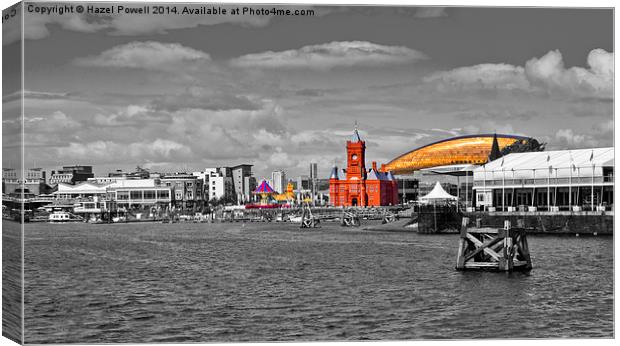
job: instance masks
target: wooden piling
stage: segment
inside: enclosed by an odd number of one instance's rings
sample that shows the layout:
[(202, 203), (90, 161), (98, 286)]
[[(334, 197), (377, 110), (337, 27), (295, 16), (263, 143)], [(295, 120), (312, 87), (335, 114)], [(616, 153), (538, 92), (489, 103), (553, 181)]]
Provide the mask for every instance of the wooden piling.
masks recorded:
[(526, 236), (525, 228), (513, 228), (510, 221), (506, 220), (503, 229), (484, 228), (478, 227), (472, 229), (468, 229), (467, 225), (469, 221), (465, 216), (462, 223), (457, 254), (456, 269), (460, 270), (479, 269), (505, 271), (527, 271), (533, 269)]
[(346, 227), (359, 227), (361, 224), (360, 220), (359, 215), (356, 214), (355, 211), (350, 210), (350, 211), (343, 210), (343, 212), (341, 218), (341, 226)]
[(313, 216), (311, 208), (308, 206), (306, 206), (302, 208), (301, 222), (300, 228), (317, 228), (320, 222), (320, 219)]

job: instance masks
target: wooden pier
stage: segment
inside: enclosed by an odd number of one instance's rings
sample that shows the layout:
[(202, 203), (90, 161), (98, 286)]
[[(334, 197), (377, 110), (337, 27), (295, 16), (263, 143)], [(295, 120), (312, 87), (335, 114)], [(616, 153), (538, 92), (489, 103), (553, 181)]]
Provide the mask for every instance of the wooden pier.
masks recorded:
[(532, 265), (526, 235), (526, 228), (515, 228), (511, 227), (510, 221), (505, 221), (503, 229), (491, 228), (478, 228), (468, 229), (467, 225), (469, 220), (465, 217), (462, 221), (456, 267), (457, 270), (474, 270), (519, 271), (528, 271), (532, 269)]

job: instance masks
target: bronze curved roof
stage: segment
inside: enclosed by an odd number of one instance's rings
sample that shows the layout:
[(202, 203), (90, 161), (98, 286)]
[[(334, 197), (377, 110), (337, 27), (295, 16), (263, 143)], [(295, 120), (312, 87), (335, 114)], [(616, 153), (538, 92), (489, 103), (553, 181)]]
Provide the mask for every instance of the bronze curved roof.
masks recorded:
[[(397, 157), (382, 167), (382, 171), (391, 171), (395, 174), (408, 174), (421, 169), (441, 166), (461, 164), (483, 164), (487, 162), (489, 154), (491, 150), (494, 134), (479, 134), (462, 136), (446, 139), (422, 146)], [(522, 136), (497, 134), (498, 145), (500, 150), (516, 142), (530, 139)]]

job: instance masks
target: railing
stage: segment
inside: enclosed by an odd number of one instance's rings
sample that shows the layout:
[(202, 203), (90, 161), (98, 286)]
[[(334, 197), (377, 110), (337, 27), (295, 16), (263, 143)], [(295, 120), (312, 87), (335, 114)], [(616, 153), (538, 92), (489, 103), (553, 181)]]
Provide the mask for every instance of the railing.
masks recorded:
[(596, 184), (613, 182), (613, 176), (599, 176), (594, 178), (594, 182), (592, 177), (583, 177), (563, 178), (548, 178), (526, 179), (500, 179), (481, 181), (474, 181), (474, 187), (480, 187), (487, 186), (491, 187), (496, 186), (511, 186), (518, 185), (516, 186), (527, 185), (557, 185), (580, 184), (592, 184), (593, 182)]

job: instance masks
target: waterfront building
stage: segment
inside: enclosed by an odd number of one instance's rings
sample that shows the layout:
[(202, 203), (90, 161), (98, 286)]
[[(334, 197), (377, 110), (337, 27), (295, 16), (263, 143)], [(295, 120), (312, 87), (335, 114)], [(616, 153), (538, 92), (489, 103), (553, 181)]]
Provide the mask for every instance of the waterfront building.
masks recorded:
[(58, 183), (56, 191), (51, 194), (55, 197), (55, 199), (71, 200), (74, 199), (91, 199), (95, 197), (105, 198), (107, 192), (107, 188), (111, 186), (114, 183), (100, 183), (87, 181), (75, 184), (63, 183), (65, 182)]
[(203, 193), (204, 189), (203, 181), (193, 174), (185, 173), (174, 173), (172, 174), (164, 174), (160, 179), (161, 185), (174, 188), (174, 196), (173, 200), (176, 207), (183, 209), (189, 209), (202, 208), (204, 205)]
[(22, 175), (21, 170), (17, 170), (12, 168), (3, 168), (2, 187), (2, 192), (6, 194), (25, 194), (37, 196), (49, 193), (50, 188), (46, 183), (46, 172), (41, 168), (34, 168), (26, 169)]
[(257, 185), (257, 181), (255, 177), (251, 176), (246, 176), (245, 178), (244, 176), (243, 197), (243, 202), (251, 202), (253, 199), (253, 191), (256, 189)]
[[(130, 179), (126, 180), (120, 180), (106, 187), (106, 199), (109, 201), (114, 201), (117, 207), (131, 209), (137, 208), (142, 209), (152, 207), (170, 208), (175, 205), (180, 206), (175, 200), (176, 195), (175, 190), (177, 186), (176, 180), (170, 180), (166, 183), (176, 183), (169, 185), (165, 183), (161, 183), (156, 179)], [(182, 200), (182, 202), (187, 202), (187, 200)]]
[(478, 134), (462, 136), (446, 139), (422, 146), (399, 156), (381, 167), (381, 171), (385, 172), (390, 171), (396, 175), (409, 174), (427, 168), (456, 165), (480, 165), (487, 162), (494, 146), (494, 142), (497, 142), (497, 152), (493, 155), (504, 155), (514, 152), (525, 152), (540, 151), (544, 149), (544, 144), (540, 144), (536, 139), (521, 136), (498, 134)]
[(272, 172), (271, 179), (272, 184), (271, 185), (274, 190), (279, 194), (283, 193), (286, 189), (287, 181), (285, 172), (281, 170), (276, 170)]
[(381, 206), (394, 205), (398, 204), (398, 187), (395, 179), (391, 172), (384, 173), (378, 170), (376, 162), (372, 161), (372, 168), (367, 170), (365, 164), (365, 142), (360, 137), (356, 127), (352, 139), (346, 142), (347, 158), (347, 168), (344, 172), (344, 177), (340, 177), (337, 167), (333, 167), (330, 179), (330, 203), (335, 206)]
[(114, 172), (112, 172), (108, 173), (108, 177), (113, 178), (136, 179), (147, 179), (151, 177), (150, 171), (139, 166), (137, 166), (134, 172), (126, 172), (122, 170), (119, 169)]
[(311, 163), (310, 164), (310, 181), (311, 185), (310, 188), (313, 198), (314, 199), (317, 193), (316, 186), (317, 181), (318, 177), (318, 167), (317, 163), (313, 162)]
[(311, 193), (312, 191), (312, 181), (310, 177), (309, 176), (301, 175), (303, 176), (298, 176), (295, 183), (296, 183), (296, 189), (298, 193)]
[(104, 177), (97, 177), (89, 178), (88, 177), (87, 182), (99, 184), (109, 184), (114, 183), (121, 180), (125, 180), (127, 178), (125, 177), (114, 177), (106, 176)]
[(514, 153), (506, 155), (477, 168), (473, 172), (473, 185), (476, 206), (480, 209), (501, 211), (552, 211), (569, 210), (573, 211), (586, 210), (611, 210), (613, 202), (614, 147), (602, 148), (548, 151), (544, 152)]
[(49, 184), (52, 186), (62, 183), (74, 184), (80, 182), (87, 181), (88, 178), (93, 178), (94, 174), (91, 166), (75, 165), (73, 166), (63, 166), (61, 170), (51, 172)]
[[(101, 203), (112, 202), (117, 206), (131, 209), (134, 208), (142, 208), (156, 206), (171, 207), (174, 201), (174, 186), (161, 185), (158, 179), (120, 179), (112, 183), (98, 183), (93, 181), (81, 182), (74, 185), (66, 183), (59, 183), (53, 195), (57, 201), (64, 201), (83, 202), (88, 201), (101, 204)], [(82, 205), (82, 207), (88, 209), (88, 205)], [(92, 212), (94, 211), (82, 210), (82, 212)]]
[(192, 174), (200, 179), (204, 182), (206, 199), (225, 199), (232, 202), (242, 203), (250, 201), (252, 197), (252, 193), (256, 187), (256, 180), (252, 175), (252, 165), (248, 164), (242, 164), (230, 167), (223, 167), (207, 168), (202, 172), (193, 172)]
[(404, 203), (409, 201), (413, 201), (417, 200), (418, 196), (420, 195), (419, 190), (420, 187), (419, 180), (411, 177), (404, 176), (397, 178), (398, 190), (398, 199)]
[(203, 177), (205, 186), (204, 189), (206, 199), (213, 202), (220, 200), (233, 202), (235, 196), (232, 173), (230, 169), (226, 167), (221, 167), (219, 168), (206, 168), (201, 174)]
[(243, 202), (249, 199), (253, 190), (249, 187), (245, 188), (246, 178), (253, 176), (252, 175), (252, 165), (248, 164), (242, 164), (230, 167), (234, 190), (239, 203)]
[(21, 175), (16, 169), (12, 168), (3, 168), (3, 177), (2, 175), (3, 180), (18, 180)]

